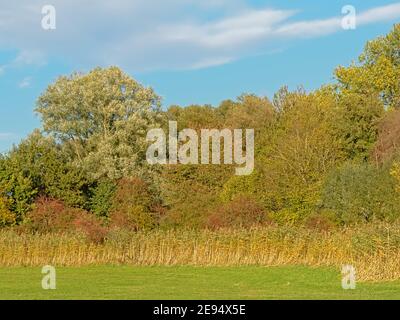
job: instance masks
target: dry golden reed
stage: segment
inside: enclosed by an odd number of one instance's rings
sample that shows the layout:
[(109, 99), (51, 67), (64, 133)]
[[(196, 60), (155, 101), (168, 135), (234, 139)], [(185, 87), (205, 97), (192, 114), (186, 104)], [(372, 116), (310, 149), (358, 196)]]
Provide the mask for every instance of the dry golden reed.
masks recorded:
[(122, 264), (140, 266), (165, 265), (226, 266), (260, 265), (265, 266), (296, 265), (340, 267), (344, 264), (351, 264), (356, 267), (358, 279), (371, 281), (400, 279), (400, 225), (379, 224), (345, 228), (323, 233), (299, 227), (267, 227), (248, 230), (229, 230), (209, 231), (177, 230), (130, 233), (112, 232), (104, 244), (95, 244), (88, 242), (81, 236), (64, 234), (60, 235), (50, 234), (44, 235), (18, 234), (11, 230), (0, 231), (0, 266), (42, 266), (47, 264), (59, 266), (76, 266), (110, 264), (117, 265)]

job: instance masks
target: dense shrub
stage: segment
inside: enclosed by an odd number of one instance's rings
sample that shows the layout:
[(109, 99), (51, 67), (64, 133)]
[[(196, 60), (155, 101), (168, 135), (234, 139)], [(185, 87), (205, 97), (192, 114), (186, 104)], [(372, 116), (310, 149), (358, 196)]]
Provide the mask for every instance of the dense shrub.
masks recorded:
[(2, 195), (10, 199), (8, 209), (14, 213), (17, 223), (22, 222), (24, 218), (26, 213), (32, 208), (32, 204), (37, 196), (38, 190), (35, 186), (30, 176), (24, 177), (24, 171), (18, 171), (14, 172), (9, 169), (8, 162), (4, 171), (0, 169), (0, 188), (2, 191)]
[(58, 200), (44, 198), (42, 197), (37, 200), (33, 209), (27, 216), (27, 226), (31, 231), (41, 233), (58, 232), (56, 233), (75, 232), (80, 232), (84, 234), (89, 241), (100, 242), (106, 237), (106, 229), (102, 226), (100, 221), (96, 217), (81, 209), (73, 208), (66, 206), (62, 201)]
[(227, 228), (247, 228), (269, 222), (266, 212), (263, 209), (258, 203), (249, 197), (242, 196), (238, 196), (230, 202), (222, 205), (213, 210), (208, 216), (205, 223), (207, 227), (212, 229)]
[(380, 163), (393, 160), (398, 154), (398, 152), (400, 145), (400, 110), (389, 110), (385, 116), (380, 123), (379, 130), (378, 139), (376, 143), (372, 153), (372, 157), (376, 162)]
[(310, 215), (305, 219), (305, 225), (307, 228), (321, 232), (327, 232), (333, 230), (337, 225), (337, 220), (334, 212), (328, 210), (324, 210), (321, 212), (317, 212)]
[(99, 183), (91, 189), (90, 206), (89, 204), (90, 209), (96, 216), (105, 218), (109, 216), (110, 210), (112, 206), (112, 199), (115, 194), (116, 187), (115, 183), (109, 180), (104, 180)]
[(378, 130), (379, 124), (384, 112), (384, 108), (382, 103), (379, 99), (377, 95), (369, 94), (358, 94), (346, 92), (342, 94), (338, 100), (338, 107), (333, 117), (334, 138), (339, 142), (341, 151), (346, 159), (350, 159), (367, 160), (370, 155), (378, 136)]
[(165, 204), (169, 209), (166, 215), (161, 220), (163, 227), (177, 227), (200, 228), (208, 211), (217, 205), (220, 200), (220, 193), (225, 182), (232, 175), (233, 167), (229, 165), (168, 165), (163, 168), (161, 183), (161, 193)]
[(236, 196), (241, 195), (254, 196), (259, 195), (259, 191), (257, 187), (261, 184), (259, 180), (260, 175), (257, 169), (251, 175), (245, 176), (240, 176), (234, 175), (224, 184), (222, 189), (220, 195), (221, 200), (226, 202), (227, 201), (233, 200)]
[(7, 197), (3, 196), (0, 196), (0, 227), (3, 227), (13, 225), (16, 223), (16, 217), (15, 215), (10, 209), (12, 205), (12, 201)]
[(91, 214), (84, 213), (77, 216), (73, 221), (73, 225), (77, 231), (83, 233), (90, 242), (98, 243), (102, 243), (105, 239), (108, 233), (108, 231), (100, 222), (96, 217)]
[(189, 186), (188, 188), (192, 193), (189, 195), (183, 195), (177, 198), (175, 202), (171, 203), (170, 207), (164, 216), (161, 217), (160, 226), (165, 229), (182, 227), (192, 229), (197, 229), (202, 227), (204, 219), (210, 209), (217, 204), (217, 197), (210, 192), (210, 189), (203, 186)]
[(119, 181), (113, 198), (110, 217), (110, 223), (112, 227), (125, 228), (136, 231), (143, 229), (148, 229), (154, 227), (157, 223), (156, 215), (152, 210), (156, 204), (147, 182), (134, 176), (133, 178), (124, 178)]
[[(193, 164), (185, 165), (180, 164), (163, 166), (160, 181), (160, 193), (164, 203), (170, 210), (161, 218), (161, 227), (166, 228), (175, 227), (202, 228), (205, 217), (210, 210), (220, 203), (220, 194), (224, 184), (234, 173), (234, 165), (197, 165)], [(191, 128), (197, 131), (200, 136), (200, 129), (245, 128), (257, 128), (265, 125), (268, 119), (272, 117), (272, 108), (267, 99), (248, 95), (244, 95), (235, 101), (229, 100), (223, 101), (217, 109), (210, 106), (189, 106), (184, 108), (176, 107), (170, 108), (167, 113), (169, 119), (178, 121), (178, 129)]]
[(66, 207), (64, 203), (60, 200), (50, 199), (42, 197), (38, 199), (35, 203), (34, 208), (27, 216), (27, 221), (29, 228), (33, 231), (41, 233), (54, 232), (60, 232), (71, 231), (73, 228), (73, 222), (76, 217), (81, 214), (81, 209), (73, 209)]
[(333, 210), (341, 222), (347, 224), (357, 222), (366, 222), (378, 219), (394, 219), (398, 217), (400, 213), (400, 200), (398, 192), (396, 192), (396, 182), (395, 178), (391, 176), (389, 170), (377, 167), (367, 164), (346, 163), (341, 167), (333, 171), (327, 178), (322, 191), (322, 198), (324, 207)]
[(130, 206), (121, 210), (112, 212), (111, 217), (111, 227), (116, 228), (125, 229), (133, 231), (137, 231), (145, 229), (149, 229), (153, 228), (155, 224), (155, 220), (151, 213), (145, 210), (144, 206)]
[(36, 129), (30, 136), (21, 142), (18, 146), (13, 148), (0, 163), (0, 188), (6, 192), (12, 199), (12, 206), (11, 210), (16, 214), (18, 222), (23, 221), (26, 213), (32, 209), (32, 205), (37, 197), (44, 196), (43, 197), (60, 199), (69, 206), (84, 207), (87, 199), (85, 193), (88, 183), (84, 173), (69, 162), (68, 154), (58, 145), (54, 139), (44, 136)]

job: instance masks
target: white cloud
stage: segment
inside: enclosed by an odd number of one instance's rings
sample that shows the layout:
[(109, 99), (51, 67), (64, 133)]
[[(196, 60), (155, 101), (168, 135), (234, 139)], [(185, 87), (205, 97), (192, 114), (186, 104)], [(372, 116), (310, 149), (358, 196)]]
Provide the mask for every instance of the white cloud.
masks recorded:
[(161, 30), (163, 38), (169, 41), (178, 43), (181, 42), (191, 43), (206, 48), (215, 48), (236, 47), (253, 40), (268, 36), (273, 30), (274, 25), (285, 20), (294, 13), (290, 11), (270, 10), (249, 11), (236, 16), (223, 19), (213, 23), (208, 23), (200, 25), (179, 25), (171, 27), (165, 27)]
[(31, 86), (31, 84), (32, 78), (30, 77), (25, 77), (18, 85), (18, 87), (24, 89), (22, 88), (27, 88)]
[(220, 58), (216, 59), (209, 59), (203, 60), (193, 64), (190, 69), (194, 70), (196, 69), (200, 69), (208, 67), (216, 66), (226, 64), (232, 61), (232, 59), (228, 58)]
[(313, 37), (325, 35), (338, 31), (341, 27), (341, 18), (339, 17), (337, 18), (332, 18), (323, 20), (303, 21), (294, 23), (290, 23), (280, 27), (275, 30), (275, 35), (278, 36), (295, 38), (300, 37)]
[(43, 53), (38, 50), (29, 50), (31, 51), (21, 50), (15, 58), (10, 64), (10, 66), (17, 67), (29, 65), (36, 65), (41, 66), (45, 64), (46, 62), (45, 58)]
[[(286, 24), (280, 27), (276, 30), (276, 34), (287, 37), (312, 37), (330, 34), (342, 30), (341, 24), (342, 20), (342, 15), (337, 17), (330, 18), (323, 20), (318, 20), (304, 21)], [(392, 20), (400, 17), (400, 3), (397, 3), (389, 5), (373, 8), (363, 12), (357, 13), (356, 17), (357, 25), (358, 26), (385, 21)]]
[[(144, 0), (98, 0), (95, 6), (79, 0), (52, 0), (52, 5), (56, 8), (57, 14), (56, 30), (42, 30), (41, 25), (41, 7), (49, 1), (39, 0), (34, 3), (30, 0), (19, 0), (17, 5), (13, 2), (3, 2), (0, 11), (0, 48), (21, 50), (20, 54), (10, 65), (45, 64), (45, 57), (54, 56), (66, 59), (79, 69), (102, 65), (117, 64), (131, 71), (145, 70), (202, 68), (227, 63), (250, 54), (274, 50), (277, 41), (321, 36), (341, 31), (341, 8), (338, 8), (338, 13), (327, 19), (296, 21), (296, 11), (266, 8), (252, 9), (247, 5), (245, 0), (157, 0), (150, 1)], [(363, 12), (358, 12), (358, 26), (400, 18), (400, 3), (378, 7)]]
[(390, 5), (374, 8), (370, 10), (365, 11), (358, 15), (358, 22), (360, 25), (378, 22), (395, 19), (400, 17), (400, 3), (395, 3)]
[(5, 73), (7, 69), (17, 68), (21, 68), (30, 65), (42, 66), (46, 64), (46, 61), (44, 53), (37, 50), (35, 51), (31, 51), (21, 50), (17, 55), (12, 61), (3, 65), (0, 65), (0, 76)]

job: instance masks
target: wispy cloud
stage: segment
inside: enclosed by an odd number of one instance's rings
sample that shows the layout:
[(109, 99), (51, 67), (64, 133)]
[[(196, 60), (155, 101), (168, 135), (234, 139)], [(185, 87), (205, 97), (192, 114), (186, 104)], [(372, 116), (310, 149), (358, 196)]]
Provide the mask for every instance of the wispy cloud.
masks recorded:
[(293, 15), (292, 11), (270, 10), (249, 11), (237, 16), (231, 17), (214, 22), (202, 24), (186, 24), (160, 28), (161, 36), (164, 40), (178, 43), (180, 42), (191, 43), (206, 48), (215, 48), (236, 47), (255, 39), (266, 37), (273, 31), (273, 26), (280, 22), (284, 21), (289, 17)]
[(378, 7), (368, 10), (359, 14), (358, 19), (358, 23), (361, 25), (389, 20), (395, 19), (400, 17), (400, 3), (394, 3), (394, 4)]
[(19, 67), (29, 65), (34, 65), (41, 66), (47, 63), (44, 54), (39, 50), (21, 50), (15, 58), (10, 64), (10, 66), (17, 67)]
[(0, 66), (0, 76), (5, 73), (8, 69), (19, 68), (23, 68), (23, 67), (35, 65), (36, 66), (42, 66), (46, 64), (45, 53), (38, 50), (32, 50), (28, 51), (23, 49), (16, 55), (16, 57), (9, 62)]
[[(287, 37), (312, 37), (326, 35), (343, 30), (341, 25), (342, 21), (342, 17), (340, 16), (329, 18), (328, 19), (318, 20), (303, 21), (292, 23), (288, 23), (279, 27), (275, 31), (276, 35)], [(361, 26), (373, 23), (381, 22), (395, 19), (400, 17), (400, 3), (396, 3), (394, 4), (373, 8), (363, 12), (359, 12), (356, 16), (357, 26), (361, 27)]]
[[(46, 56), (64, 57), (78, 66), (85, 66), (117, 64), (132, 70), (199, 68), (228, 63), (247, 55), (276, 49), (276, 43), (282, 40), (288, 41), (301, 38), (319, 37), (342, 31), (340, 9), (330, 17), (323, 19), (298, 20), (298, 10), (281, 10), (277, 8), (251, 8), (245, 0), (206, 0), (202, 1), (188, 0), (155, 0), (151, 2), (144, 0), (115, 0), (111, 3), (107, 0), (98, 0), (95, 7), (88, 3), (77, 0), (64, 1), (60, 0), (51, 1), (57, 11), (57, 30), (46, 31), (41, 28), (41, 7), (48, 1), (19, 0), (17, 11), (15, 2), (5, 2), (0, 10), (0, 47), (15, 48), (21, 51), (20, 55), (12, 62), (13, 66), (36, 63), (44, 63)], [(400, 2), (389, 5), (377, 7), (358, 13), (358, 26), (400, 18)]]
[(25, 77), (18, 85), (18, 87), (24, 89), (22, 88), (27, 88), (31, 86), (31, 84), (32, 78), (30, 77)]

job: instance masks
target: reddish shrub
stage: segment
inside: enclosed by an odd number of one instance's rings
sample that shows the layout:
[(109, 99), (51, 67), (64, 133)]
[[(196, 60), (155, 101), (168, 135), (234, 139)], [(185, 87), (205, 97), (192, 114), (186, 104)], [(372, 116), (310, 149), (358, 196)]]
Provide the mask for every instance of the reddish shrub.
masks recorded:
[(102, 243), (107, 235), (108, 231), (100, 222), (98, 218), (90, 214), (86, 213), (78, 216), (73, 222), (74, 226), (76, 230), (82, 232), (86, 236), (89, 241), (96, 243)]
[(73, 208), (66, 206), (61, 200), (49, 199), (42, 197), (37, 200), (33, 210), (27, 215), (28, 223), (27, 225), (30, 230), (41, 233), (58, 232), (82, 232), (90, 241), (97, 242), (102, 242), (106, 235), (106, 230), (98, 219), (94, 216), (81, 209)]
[(27, 216), (29, 223), (29, 227), (33, 230), (41, 233), (52, 232), (59, 232), (71, 230), (73, 221), (80, 210), (75, 209), (67, 208), (62, 201), (52, 199), (48, 199), (43, 197), (37, 200), (32, 211)]
[(214, 229), (233, 227), (248, 228), (252, 226), (264, 224), (270, 222), (264, 209), (255, 201), (249, 197), (243, 196), (238, 196), (230, 202), (223, 205), (214, 210), (206, 219), (206, 227)]
[(330, 231), (335, 228), (336, 224), (335, 223), (334, 218), (328, 215), (320, 214), (313, 214), (308, 217), (305, 221), (305, 226), (310, 229), (315, 230), (319, 232), (326, 232)]
[(379, 162), (383, 162), (387, 160), (392, 160), (392, 159), (398, 151), (400, 146), (400, 110), (393, 110), (389, 111), (383, 119), (380, 125), (378, 139), (373, 150), (372, 154), (372, 158)]
[(160, 204), (153, 204), (150, 209), (151, 211), (157, 219), (158, 220), (159, 220), (166, 216), (168, 209)]

